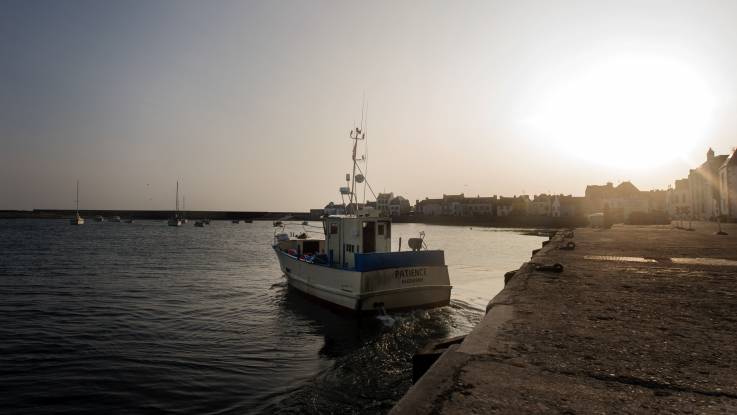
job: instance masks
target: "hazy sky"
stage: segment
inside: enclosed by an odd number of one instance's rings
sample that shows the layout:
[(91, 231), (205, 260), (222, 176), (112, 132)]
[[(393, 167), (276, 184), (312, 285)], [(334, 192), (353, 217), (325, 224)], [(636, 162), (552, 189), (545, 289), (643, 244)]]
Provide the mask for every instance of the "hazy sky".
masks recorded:
[(412, 200), (449, 193), (508, 195), (545, 192), (582, 194), (586, 184), (630, 179), (641, 189), (664, 188), (701, 162), (708, 146), (723, 154), (737, 143), (737, 2), (634, 2), (492, 1), (467, 2), (393, 1), (384, 2), (252, 1), (0, 1), (0, 209), (73, 208), (75, 179), (81, 179), (81, 208), (173, 209), (175, 182), (180, 180), (189, 210), (302, 210), (340, 199), (337, 190), (351, 166), (348, 132), (360, 119), (363, 93), (368, 101), (369, 179), (376, 190), (394, 191)]

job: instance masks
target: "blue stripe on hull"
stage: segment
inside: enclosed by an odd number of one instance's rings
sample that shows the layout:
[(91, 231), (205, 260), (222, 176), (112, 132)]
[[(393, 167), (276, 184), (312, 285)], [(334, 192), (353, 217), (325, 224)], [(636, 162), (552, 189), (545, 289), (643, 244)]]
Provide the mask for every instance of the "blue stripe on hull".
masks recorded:
[(444, 256), (444, 251), (440, 250), (428, 250), (424, 251), (411, 251), (397, 252), (375, 253), (355, 253), (355, 270), (362, 272), (392, 268), (414, 267), (421, 266), (441, 266), (445, 265)]

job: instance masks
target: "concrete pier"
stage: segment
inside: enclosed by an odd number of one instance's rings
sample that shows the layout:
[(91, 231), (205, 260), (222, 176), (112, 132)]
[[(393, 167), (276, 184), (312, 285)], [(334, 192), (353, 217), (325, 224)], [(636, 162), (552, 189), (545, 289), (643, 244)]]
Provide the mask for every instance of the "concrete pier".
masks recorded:
[[(669, 226), (616, 226), (609, 230), (577, 229), (573, 235), (560, 232), (510, 278), (504, 290), (492, 300), (487, 316), (460, 345), (451, 346), (394, 407), (391, 414), (552, 413), (737, 413), (737, 225), (723, 226), (728, 235), (715, 235), (716, 223), (694, 223), (695, 231), (680, 230)], [(563, 264), (562, 273), (543, 265)]]

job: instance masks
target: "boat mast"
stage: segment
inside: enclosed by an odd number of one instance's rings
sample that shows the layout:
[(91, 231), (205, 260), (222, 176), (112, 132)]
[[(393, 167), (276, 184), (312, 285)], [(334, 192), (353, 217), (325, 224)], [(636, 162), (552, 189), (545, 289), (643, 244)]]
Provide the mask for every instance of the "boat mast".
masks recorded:
[(78, 217), (79, 215), (79, 180), (77, 180), (76, 185), (76, 213)]
[(365, 136), (360, 127), (356, 127), (354, 131), (353, 129), (350, 134), (350, 138), (354, 141), (352, 153), (353, 167), (352, 171), (351, 180), (349, 199), (349, 205), (353, 203), (353, 214), (357, 213), (356, 205), (357, 201), (357, 197), (355, 197), (356, 172), (358, 161), (356, 157), (357, 147), (358, 140), (363, 140)]
[(179, 200), (178, 198), (179, 188), (179, 184), (177, 180), (176, 189), (176, 194), (175, 199), (176, 197), (175, 206), (175, 216), (179, 217), (178, 216), (179, 209), (178, 204)]

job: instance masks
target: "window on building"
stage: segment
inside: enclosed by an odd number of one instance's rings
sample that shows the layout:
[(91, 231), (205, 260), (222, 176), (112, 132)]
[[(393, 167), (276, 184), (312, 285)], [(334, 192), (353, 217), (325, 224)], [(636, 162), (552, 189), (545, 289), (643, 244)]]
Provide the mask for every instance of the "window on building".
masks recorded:
[(384, 226), (383, 224), (379, 224), (378, 227), (378, 235), (384, 235)]
[(338, 225), (336, 224), (331, 224), (330, 227), (330, 234), (337, 234), (338, 232)]

